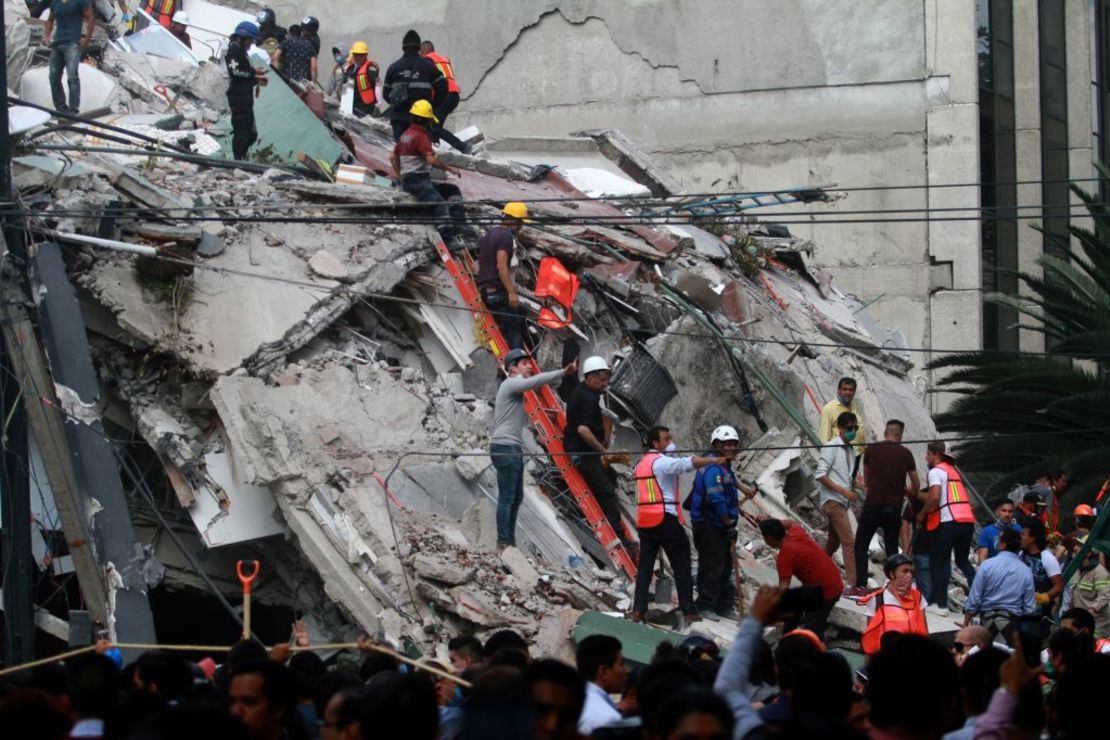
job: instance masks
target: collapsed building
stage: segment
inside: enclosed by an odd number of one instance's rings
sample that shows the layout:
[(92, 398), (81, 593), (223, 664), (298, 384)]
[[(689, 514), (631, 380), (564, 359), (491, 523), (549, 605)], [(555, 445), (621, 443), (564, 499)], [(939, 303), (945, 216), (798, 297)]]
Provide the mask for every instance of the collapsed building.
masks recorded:
[[(30, 426), (37, 565), (56, 579), (75, 571), (82, 582), (40, 608), (40, 626), (61, 637), (77, 600), (120, 641), (155, 632), (162, 641), (230, 640), (236, 633), (237, 560), (259, 560), (255, 632), (268, 643), (285, 639), (290, 618), (304, 618), (316, 642), (340, 642), (365, 632), (422, 654), (435, 653), (452, 634), (512, 627), (537, 642), (537, 652), (564, 655), (583, 612), (624, 613), (631, 605), (631, 584), (607, 557), (537, 440), (531, 440), (517, 548), (495, 549), (496, 479), (487, 452), (498, 365), (434, 249), (435, 231), (411, 198), (390, 184), (388, 125), (340, 112), (338, 99), (273, 78), (256, 103), (259, 142), (250, 163), (231, 161), (222, 63), (172, 49), (155, 24), (143, 44), (102, 38), (79, 117), (37, 117), (45, 71), (34, 43), (41, 27), (7, 7), (9, 84), (28, 105), (12, 168), (29, 243), (24, 257), (8, 252), (9, 279), (26, 281), (25, 318), (39, 327), (52, 378), (33, 394), (65, 429), (65, 440)], [(794, 237), (758, 207), (797, 203), (815, 209), (839, 195), (833, 187), (695, 200), (682, 197), (682, 186), (617, 131), (590, 131), (566, 138), (485, 140), (482, 155), (437, 154), (464, 171), (459, 181), (469, 219), (479, 230), (496, 219), (505, 201), (526, 200), (539, 223), (522, 231), (521, 296), (533, 320), (549, 302), (531, 292), (540, 258), (553, 256), (582, 279), (565, 328), (534, 330), (540, 366), (558, 367), (567, 342), (616, 362), (609, 405), (621, 418), (613, 449), (637, 452), (646, 427), (663, 422), (685, 449), (701, 449), (713, 428), (726, 422), (742, 430), (746, 448), (736, 468), (764, 492), (746, 505), (739, 550), (745, 592), (778, 578), (754, 521), (764, 515), (797, 518), (822, 538), (813, 475), (818, 411), (842, 375), (856, 377), (868, 440), (878, 438), (885, 418), (901, 418), (914, 441), (933, 435), (919, 363), (897, 330), (886, 329), (806, 261), (821, 245)], [(666, 577), (659, 577), (652, 622), (677, 626)], [(844, 601), (833, 617), (847, 638), (861, 630), (861, 610)], [(616, 461), (627, 520), (635, 521), (630, 465)], [(64, 442), (77, 469), (69, 481), (49, 469)], [(734, 630), (728, 621), (689, 628), (728, 641)], [(70, 505), (83, 533), (64, 531)], [(220, 18), (233, 26), (236, 12), (219, 8)], [(80, 569), (91, 551), (97, 567)]]

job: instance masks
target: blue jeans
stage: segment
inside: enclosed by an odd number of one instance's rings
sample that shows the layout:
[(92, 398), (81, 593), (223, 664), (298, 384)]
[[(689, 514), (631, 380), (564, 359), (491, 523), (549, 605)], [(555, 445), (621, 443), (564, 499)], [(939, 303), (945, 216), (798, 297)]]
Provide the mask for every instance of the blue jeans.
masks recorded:
[(913, 559), (915, 584), (926, 601), (929, 602), (931, 591), (930, 559), (928, 554), (919, 554), (915, 551)]
[[(80, 108), (80, 90), (79, 67), (81, 52), (78, 43), (52, 43), (49, 61), (49, 79), (53, 105), (56, 110), (78, 112)], [(69, 102), (67, 107), (65, 91), (62, 86), (62, 79), (63, 67), (67, 77)]]
[(490, 449), (492, 462), (496, 471), (498, 487), (498, 500), (496, 518), (498, 545), (515, 545), (515, 532), (518, 513), (523, 500), (524, 460), (521, 447), (514, 445), (491, 444)]

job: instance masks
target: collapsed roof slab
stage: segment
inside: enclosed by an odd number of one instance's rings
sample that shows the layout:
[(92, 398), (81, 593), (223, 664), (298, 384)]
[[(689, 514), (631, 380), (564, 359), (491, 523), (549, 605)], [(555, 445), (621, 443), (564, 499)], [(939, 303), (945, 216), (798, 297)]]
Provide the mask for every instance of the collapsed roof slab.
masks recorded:
[[(175, 310), (173, 303), (164, 299), (164, 290), (137, 275), (132, 258), (116, 256), (99, 260), (83, 279), (83, 286), (115, 314), (122, 329), (181, 359), (193, 371), (205, 374), (223, 374), (245, 365), (253, 372), (265, 372), (281, 364), (287, 354), (303, 346), (352, 306), (363, 293), (387, 292), (407, 276), (408, 270), (431, 260), (432, 252), (423, 229), (393, 229), (385, 236), (355, 224), (289, 224), (246, 228), (222, 254), (199, 264), (191, 279), (190, 298)], [(315, 276), (307, 263), (323, 244), (348, 270), (347, 285)]]

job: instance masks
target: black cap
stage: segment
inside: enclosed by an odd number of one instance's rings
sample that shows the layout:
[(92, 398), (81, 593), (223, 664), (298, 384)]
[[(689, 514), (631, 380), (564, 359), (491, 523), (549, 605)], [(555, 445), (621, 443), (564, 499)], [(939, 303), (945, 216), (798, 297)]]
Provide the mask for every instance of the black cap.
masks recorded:
[(402, 49), (415, 48), (419, 48), (421, 41), (420, 34), (411, 28), (403, 37), (402, 45)]
[(901, 553), (897, 553), (887, 558), (883, 567), (885, 575), (889, 578), (896, 568), (902, 565), (913, 565), (913, 561), (907, 556)]

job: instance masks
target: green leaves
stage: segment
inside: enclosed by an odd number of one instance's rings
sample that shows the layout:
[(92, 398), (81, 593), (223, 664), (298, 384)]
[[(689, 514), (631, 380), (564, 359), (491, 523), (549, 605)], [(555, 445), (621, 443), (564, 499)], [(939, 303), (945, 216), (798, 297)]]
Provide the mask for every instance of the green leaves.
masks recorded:
[[(1110, 473), (1110, 221), (1110, 210), (1100, 198), (1072, 185), (1072, 192), (1085, 203), (1093, 227), (1071, 226), (1072, 241), (1060, 254), (1043, 254), (1037, 261), (1044, 274), (1014, 273), (1021, 287), (1018, 295), (988, 294), (987, 300), (1016, 310), (1025, 329), (1043, 333), (1053, 353), (1050, 357), (1012, 353), (980, 352), (944, 356), (930, 363), (929, 368), (939, 372), (938, 389), (958, 395), (956, 401), (935, 419), (939, 430), (975, 438), (955, 446), (962, 467), (988, 483), (984, 491), (989, 499), (1005, 493), (1018, 483), (1028, 483), (1055, 467), (1068, 471), (1071, 483), (1064, 496), (1065, 515), (1074, 501), (1089, 501)], [(1110, 171), (1099, 166), (1105, 185), (1110, 184)]]

